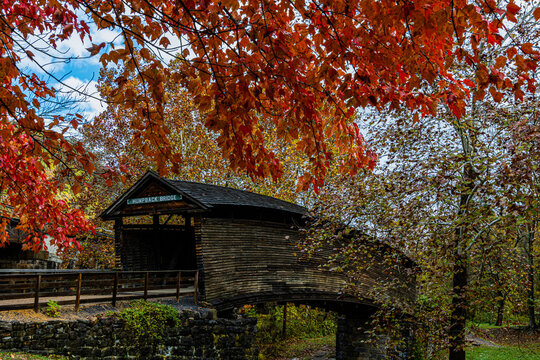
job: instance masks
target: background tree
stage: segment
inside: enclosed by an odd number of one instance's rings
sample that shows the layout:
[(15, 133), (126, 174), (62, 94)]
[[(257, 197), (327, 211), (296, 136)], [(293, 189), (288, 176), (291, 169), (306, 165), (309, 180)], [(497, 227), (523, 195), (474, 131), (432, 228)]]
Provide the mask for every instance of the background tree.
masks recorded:
[[(206, 115), (198, 111), (188, 92), (171, 81), (165, 84), (165, 115), (164, 124), (175, 152), (182, 154), (181, 164), (176, 171), (169, 169), (170, 176), (183, 180), (211, 183), (217, 185), (227, 186), (269, 195), (291, 201), (306, 203), (308, 198), (307, 193), (296, 192), (295, 180), (302, 175), (301, 170), (307, 161), (306, 157), (296, 151), (295, 143), (288, 143), (278, 138), (275, 133), (265, 130), (262, 135), (271, 150), (287, 161), (282, 168), (287, 175), (277, 181), (255, 178), (247, 171), (232, 170), (228, 161), (221, 156), (216, 135), (205, 127)], [(114, 73), (122, 71), (120, 67), (116, 69), (103, 70), (98, 87), (103, 98), (111, 103), (106, 110), (90, 123), (81, 128), (81, 142), (96, 156), (96, 160), (102, 168), (111, 169), (125, 177), (124, 182), (134, 182), (149, 169), (157, 170), (158, 166), (153, 161), (152, 153), (160, 150), (152, 148), (151, 143), (135, 135), (136, 131), (129, 126), (138, 118), (125, 103), (113, 103), (112, 98)], [(126, 184), (101, 177), (89, 177), (89, 181), (94, 181), (94, 186), (87, 189), (78, 195), (78, 203), (91, 213), (97, 215), (126, 188)], [(129, 79), (132, 93), (140, 91), (140, 82), (137, 76)]]
[[(529, 263), (526, 267), (517, 240), (518, 225), (530, 212), (524, 205), (536, 201), (538, 195), (531, 193), (520, 200), (513, 195), (517, 190), (521, 195), (525, 191), (522, 179), (514, 182), (507, 177), (509, 168), (518, 164), (512, 145), (516, 127), (523, 122), (521, 110), (529, 106), (519, 103), (496, 106), (489, 101), (477, 101), (473, 112), (458, 119), (449, 112), (439, 117), (424, 118), (414, 125), (405, 128), (402, 123), (408, 121), (407, 116), (399, 117), (372, 115), (368, 127), (373, 129), (371, 143), (378, 148), (382, 160), (374, 172), (327, 186), (318, 203), (323, 225), (334, 222), (355, 225), (366, 234), (403, 250), (418, 263), (421, 270), (419, 278), (419, 317), (427, 321), (419, 336), (427, 341), (425, 351), (428, 358), (437, 356), (439, 346), (450, 349), (451, 358), (463, 358), (465, 321), (478, 309), (486, 306), (503, 308), (506, 298), (518, 305), (525, 298), (520, 286), (527, 277), (523, 270), (533, 268)], [(347, 248), (347, 266), (334, 269), (338, 271), (346, 271), (352, 277), (370, 263), (361, 260), (370, 257), (361, 246)], [(334, 244), (335, 229), (327, 231), (314, 231), (315, 239), (305, 245), (317, 248), (327, 235)], [(533, 150), (517, 157), (538, 164)], [(521, 164), (519, 169), (529, 177), (535, 176), (534, 168)], [(488, 304), (481, 296), (485, 295), (500, 302)], [(453, 286), (448, 285), (448, 278), (454, 278)], [(335, 219), (327, 222), (325, 215)], [(529, 281), (530, 286), (535, 282), (532, 276)]]

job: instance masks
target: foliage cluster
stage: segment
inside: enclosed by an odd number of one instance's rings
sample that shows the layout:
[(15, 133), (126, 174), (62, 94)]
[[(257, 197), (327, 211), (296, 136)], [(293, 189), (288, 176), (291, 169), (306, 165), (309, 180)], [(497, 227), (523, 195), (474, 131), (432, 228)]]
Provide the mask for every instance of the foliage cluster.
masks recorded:
[(165, 333), (167, 328), (179, 326), (181, 320), (178, 310), (171, 306), (143, 300), (135, 300), (130, 303), (130, 307), (124, 309), (115, 315), (126, 322), (127, 328), (135, 334), (138, 344), (140, 345), (162, 339)]
[(61, 267), (65, 268), (88, 269), (113, 269), (115, 264), (114, 239), (112, 235), (101, 233), (96, 234), (87, 234), (78, 238), (80, 249), (71, 248), (63, 250), (60, 255), (62, 260)]
[(47, 308), (45, 310), (45, 314), (48, 316), (53, 317), (57, 317), (61, 314), (59, 313), (60, 309), (60, 305), (57, 302), (53, 300), (49, 300), (47, 304)]
[[(0, 74), (3, 80), (0, 106), (0, 179), (3, 195), (0, 216), (21, 218), (20, 228), (29, 233), (28, 246), (38, 250), (43, 244), (42, 228), (46, 227), (60, 247), (73, 246), (73, 234), (93, 229), (82, 213), (58, 198), (65, 189), (76, 194), (89, 184), (83, 175), (97, 173), (109, 185), (123, 174), (97, 162), (81, 141), (69, 138), (86, 119), (80, 114), (69, 114), (62, 106), (60, 87), (78, 91), (48, 65), (92, 57), (105, 68), (124, 66), (111, 76), (110, 103), (119, 104), (134, 117), (126, 124), (128, 145), (141, 151), (156, 164), (160, 174), (181, 169), (185, 155), (169, 136), (172, 129), (166, 121), (167, 81), (188, 90), (198, 112), (205, 115), (203, 127), (212, 132), (214, 145), (234, 170), (244, 170), (254, 177), (283, 177), (286, 158), (272, 149), (264, 132), (268, 130), (307, 158), (295, 177), (300, 189), (321, 188), (332, 165), (353, 176), (365, 168), (374, 168), (377, 156), (368, 146), (353, 115), (362, 108), (399, 110), (405, 108), (414, 113), (413, 120), (436, 113), (444, 105), (459, 119), (465, 112), (467, 99), (489, 97), (499, 103), (507, 92), (522, 101), (526, 92), (536, 90), (531, 74), (537, 69), (537, 46), (528, 39), (510, 37), (511, 44), (506, 43), (508, 28), (524, 13), (533, 24), (540, 19), (540, 8), (523, 9), (513, 1), (459, 1), (415, 0), (411, 2), (349, 1), (198, 1), (172, 2), (43, 0), (3, 1), (0, 7)], [(64, 52), (72, 41), (86, 42), (88, 53), (74, 55)], [(507, 46), (487, 65), (482, 49), (495, 49)], [(92, 41), (95, 31), (106, 31), (110, 37), (100, 44)], [(0, 244), (7, 240), (4, 222), (0, 226)], [(59, 109), (47, 110), (46, 104), (55, 104)], [(131, 80), (136, 77), (140, 82), (135, 88)], [(176, 67), (165, 59), (175, 59)], [(341, 157), (337, 165), (330, 160)]]

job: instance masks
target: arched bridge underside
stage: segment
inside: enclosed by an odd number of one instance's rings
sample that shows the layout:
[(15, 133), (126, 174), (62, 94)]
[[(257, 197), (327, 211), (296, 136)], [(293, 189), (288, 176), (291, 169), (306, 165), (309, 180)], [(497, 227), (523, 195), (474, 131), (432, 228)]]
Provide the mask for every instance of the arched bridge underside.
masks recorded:
[(235, 309), (247, 304), (255, 305), (270, 303), (289, 303), (302, 304), (324, 309), (338, 313), (338, 319), (336, 337), (336, 359), (341, 360), (410, 359), (414, 349), (412, 318), (409, 314), (401, 314), (394, 320), (399, 322), (400, 330), (397, 347), (395, 333), (391, 337), (380, 333), (373, 339), (373, 328), (372, 317), (379, 308), (373, 300), (361, 299), (357, 297), (320, 291), (304, 291), (302, 292), (263, 292), (255, 294), (238, 296), (222, 301), (214, 301), (213, 305), (218, 311), (219, 317), (229, 317), (235, 313)]
[[(293, 302), (300, 301), (338, 303), (342, 302), (368, 306), (383, 302), (390, 303), (406, 313), (412, 313), (415, 299), (415, 280), (412, 262), (394, 249), (373, 241), (367, 248), (365, 259), (358, 261), (354, 275), (338, 271), (330, 271), (326, 265), (334, 250), (321, 249), (308, 259), (297, 256), (299, 236), (298, 231), (284, 224), (240, 219), (207, 218), (201, 220), (199, 238), (199, 262), (202, 266), (202, 295), (205, 301), (212, 303), (216, 308), (225, 310), (248, 304), (274, 301), (281, 302), (289, 301)], [(356, 240), (361, 247), (367, 240)]]
[(370, 319), (381, 303), (389, 304), (400, 312), (403, 321), (407, 322), (413, 312), (415, 297), (415, 280), (412, 262), (394, 249), (375, 242), (369, 246), (365, 257), (355, 273), (347, 276), (344, 272), (330, 271), (326, 265), (334, 250), (322, 249), (309, 258), (302, 258), (296, 255), (299, 232), (283, 224), (240, 219), (207, 218), (201, 220), (198, 240), (200, 244), (199, 263), (203, 264), (201, 290), (204, 300), (210, 303), (225, 317), (231, 310), (247, 304), (254, 305), (272, 302), (283, 303), (289, 302), (314, 306), (338, 312), (339, 317), (336, 339), (336, 357), (341, 360), (364, 359), (406, 358), (410, 352), (410, 333), (404, 334), (404, 338), (409, 340), (403, 348), (390, 348), (381, 343), (375, 344), (366, 341), (371, 325)]
[(301, 292), (263, 292), (254, 294), (238, 296), (224, 300), (212, 302), (213, 307), (219, 312), (226, 313), (247, 304), (251, 305), (255, 305), (271, 303), (292, 303), (308, 305), (344, 314), (360, 311), (374, 311), (379, 307), (372, 300), (366, 299), (361, 299), (351, 296), (343, 296), (333, 293), (314, 291), (305, 291)]

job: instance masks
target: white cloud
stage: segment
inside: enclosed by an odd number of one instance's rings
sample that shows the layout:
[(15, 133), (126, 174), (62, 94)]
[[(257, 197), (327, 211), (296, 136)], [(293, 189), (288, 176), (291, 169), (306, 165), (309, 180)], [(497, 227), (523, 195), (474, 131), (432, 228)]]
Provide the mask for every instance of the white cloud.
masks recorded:
[(60, 92), (60, 94), (67, 94), (77, 101), (76, 108), (78, 113), (79, 113), (87, 120), (91, 120), (101, 112), (105, 110), (106, 104), (101, 98), (97, 88), (97, 81), (90, 81), (83, 80), (72, 76), (55, 85), (54, 88)]

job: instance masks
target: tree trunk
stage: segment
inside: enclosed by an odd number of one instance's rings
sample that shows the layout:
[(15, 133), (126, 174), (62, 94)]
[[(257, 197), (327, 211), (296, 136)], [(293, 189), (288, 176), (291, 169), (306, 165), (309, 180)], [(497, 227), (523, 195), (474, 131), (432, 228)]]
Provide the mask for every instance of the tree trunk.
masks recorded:
[(497, 316), (495, 324), (495, 326), (502, 326), (504, 310), (505, 301), (506, 299), (506, 295), (503, 295), (502, 291), (498, 291), (497, 295), (499, 299), (498, 301), (497, 312)]
[(528, 294), (527, 303), (529, 318), (529, 329), (536, 329), (535, 308), (534, 284), (535, 274), (534, 260), (533, 247), (534, 235), (535, 237), (534, 223), (528, 233), (528, 260), (529, 264), (528, 269)]
[(460, 256), (455, 261), (453, 278), (451, 323), (449, 331), (450, 343), (449, 360), (465, 360), (465, 352), (464, 348), (465, 342), (465, 332), (467, 309), (466, 289), (468, 280), (465, 256)]
[[(469, 233), (469, 226), (467, 217), (468, 213), (468, 206), (473, 193), (474, 183), (476, 175), (470, 164), (465, 164), (463, 168), (463, 180), (459, 204), (459, 208), (457, 216), (458, 224), (455, 229), (454, 252), (453, 280), (452, 289), (452, 302), (449, 335), (450, 340), (449, 355), (449, 360), (465, 360), (465, 331), (468, 307), (467, 294), (468, 277), (467, 270), (468, 257), (465, 251), (466, 240)], [(465, 149), (465, 153), (470, 153), (469, 149)]]

